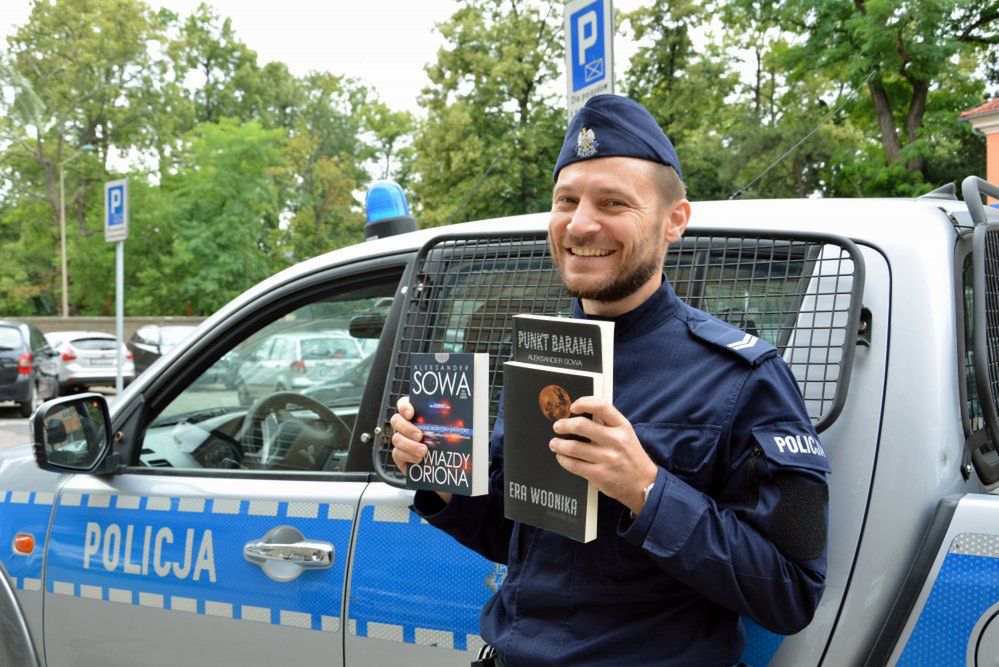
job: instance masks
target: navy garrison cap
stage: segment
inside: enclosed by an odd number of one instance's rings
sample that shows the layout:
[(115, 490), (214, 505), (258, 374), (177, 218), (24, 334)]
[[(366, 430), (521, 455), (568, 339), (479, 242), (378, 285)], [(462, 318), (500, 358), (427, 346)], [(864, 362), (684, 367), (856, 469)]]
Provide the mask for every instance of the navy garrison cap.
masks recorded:
[(616, 156), (640, 158), (673, 167), (682, 180), (682, 172), (674, 146), (648, 111), (640, 104), (628, 98), (616, 95), (603, 94), (590, 98), (582, 109), (578, 111), (569, 123), (568, 130), (554, 169), (553, 178), (556, 182), (561, 169), (569, 164), (588, 159)]

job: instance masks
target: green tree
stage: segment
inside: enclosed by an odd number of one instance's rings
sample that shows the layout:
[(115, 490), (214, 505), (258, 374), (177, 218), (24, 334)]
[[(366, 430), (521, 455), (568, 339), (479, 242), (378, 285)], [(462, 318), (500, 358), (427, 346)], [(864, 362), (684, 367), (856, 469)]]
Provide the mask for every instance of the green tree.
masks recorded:
[(143, 232), (156, 234), (159, 252), (154, 256), (137, 260), (140, 266), (135, 274), (143, 288), (134, 298), (141, 310), (204, 315), (210, 314), (240, 293), (268, 275), (268, 260), (263, 248), (266, 229), (273, 227), (279, 212), (275, 172), (283, 167), (282, 149), (284, 131), (278, 129), (268, 130), (255, 121), (242, 124), (232, 118), (196, 126), (186, 137), (183, 158), (176, 173), (163, 180), (162, 187), (170, 196), (170, 203), (156, 227)]
[[(872, 120), (883, 151), (883, 162), (889, 166), (899, 165), (929, 181), (934, 174), (934, 142), (926, 130), (927, 113), (957, 113), (982, 98), (981, 84), (970, 81), (976, 76), (973, 69), (956, 67), (967, 63), (966, 56), (980, 53), (983, 45), (999, 43), (999, 2), (973, 2), (969, 0), (912, 0), (900, 3), (883, 0), (784, 0), (777, 5), (782, 20), (795, 27), (804, 40), (787, 51), (787, 64), (797, 74), (819, 69), (833, 80), (858, 83), (873, 69), (878, 73), (867, 83), (868, 93), (862, 113), (854, 113), (854, 121), (863, 124)], [(937, 125), (935, 131), (971, 132), (966, 127)], [(954, 137), (943, 143), (950, 146)]]
[(412, 113), (405, 111), (393, 111), (384, 103), (376, 100), (368, 105), (365, 120), (366, 127), (373, 135), (373, 146), (376, 153), (374, 158), (379, 179), (387, 179), (395, 175), (395, 179), (404, 189), (408, 184), (408, 174), (414, 155), (411, 142), (416, 129), (416, 120)]
[(207, 3), (202, 3), (181, 23), (179, 36), (169, 42), (168, 52), (173, 61), (179, 81), (191, 80), (191, 97), (194, 103), (194, 119), (196, 123), (217, 122), (224, 117), (244, 118), (244, 107), (240, 99), (239, 82), (247, 78), (247, 70), (256, 69), (256, 54), (237, 38), (230, 18), (221, 18)]
[(644, 104), (664, 129), (677, 149), (690, 197), (713, 199), (728, 196), (734, 189), (734, 164), (724, 143), (725, 133), (734, 121), (734, 110), (726, 100), (735, 93), (738, 80), (723, 46), (710, 40), (701, 50), (693, 44), (693, 32), (706, 29), (710, 16), (701, 6), (691, 0), (672, 2), (658, 0), (650, 5), (622, 15), (621, 20), (627, 36), (641, 45), (633, 56), (624, 78), (624, 93)]
[[(45, 281), (33, 295), (55, 301), (59, 282), (57, 241), (59, 225), (59, 171), (72, 157), (75, 161), (66, 170), (66, 219), (83, 235), (90, 233), (85, 224), (86, 201), (104, 176), (104, 163), (112, 147), (124, 153), (139, 140), (142, 117), (136, 101), (142, 78), (141, 74), (148, 62), (147, 43), (158, 38), (158, 26), (141, 0), (61, 0), (34, 2), (28, 22), (8, 38), (8, 49), (0, 58), (0, 84), (5, 90), (0, 106), (0, 147), (3, 172), (11, 184), (3, 198), (19, 206), (40, 199), (49, 205), (47, 214), (32, 204), (31, 211), (39, 217), (17, 232), (38, 245), (40, 267), (21, 267), (17, 274)], [(93, 156), (77, 156), (80, 147), (90, 144), (98, 149)], [(46, 224), (48, 229), (34, 229), (37, 224)]]
[(562, 57), (562, 23), (555, 2), (465, 0), (450, 18), (438, 26), (448, 45), (439, 50), (436, 61), (426, 67), (431, 82), (421, 101), (428, 114), (414, 141), (413, 186), (423, 226), (446, 223), (497, 156), (499, 161), (457, 218), (461, 220), (533, 212), (550, 208), (551, 170), (564, 136), (565, 112), (554, 85)]
[(361, 165), (375, 155), (373, 149), (361, 140), (368, 104), (368, 92), (354, 81), (326, 73), (312, 73), (303, 80), (303, 103), (296, 109), (291, 128), (291, 137), (284, 149), (285, 167), (280, 171), (283, 196), (288, 213), (287, 224), (268, 230), (268, 248), (274, 270), (363, 239), (363, 217), (353, 193), (363, 188), (368, 176)]
[(221, 17), (209, 4), (201, 3), (192, 13), (181, 21), (174, 16), (168, 24), (176, 36), (168, 42), (167, 49), (173, 69), (170, 80), (186, 83), (188, 98), (193, 107), (194, 123), (217, 122), (225, 116), (245, 120), (257, 119), (264, 127), (290, 127), (297, 115), (297, 109), (303, 102), (303, 81), (293, 76), (284, 63), (272, 62), (260, 67), (256, 52), (249, 48), (237, 35), (229, 17)]

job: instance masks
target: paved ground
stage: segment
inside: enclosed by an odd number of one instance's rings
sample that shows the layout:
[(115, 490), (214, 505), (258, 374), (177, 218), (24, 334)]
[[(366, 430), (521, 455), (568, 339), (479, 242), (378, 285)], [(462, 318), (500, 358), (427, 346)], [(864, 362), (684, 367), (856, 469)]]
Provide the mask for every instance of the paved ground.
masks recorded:
[(0, 448), (23, 443), (30, 442), (31, 438), (29, 433), (28, 420), (20, 417), (17, 406), (13, 404), (4, 403), (0, 405)]
[[(17, 405), (13, 403), (0, 402), (0, 448), (32, 442), (28, 424), (29, 420), (20, 417)], [(116, 395), (113, 389), (100, 387), (93, 389), (104, 394), (110, 402)]]

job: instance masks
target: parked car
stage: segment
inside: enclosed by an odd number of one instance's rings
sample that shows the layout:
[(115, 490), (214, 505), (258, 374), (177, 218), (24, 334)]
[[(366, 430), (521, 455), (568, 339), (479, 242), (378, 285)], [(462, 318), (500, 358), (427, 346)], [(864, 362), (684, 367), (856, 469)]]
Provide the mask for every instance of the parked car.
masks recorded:
[[(303, 391), (303, 395), (317, 400), (324, 405), (331, 408), (337, 408), (339, 414), (349, 407), (356, 406), (360, 403), (375, 356), (370, 354), (355, 366), (345, 366), (332, 374), (326, 382), (314, 386)], [(354, 413), (343, 416), (352, 424)]]
[(12, 321), (0, 321), (0, 401), (15, 401), (22, 417), (29, 417), (35, 408), (45, 400), (58, 395), (58, 383), (54, 358), (58, 355), (48, 343), (38, 328), (32, 324)]
[(327, 382), (330, 378), (358, 365), (365, 356), (361, 344), (345, 331), (297, 331), (273, 335), (264, 339), (259, 345), (252, 349), (236, 370), (235, 384), (241, 404), (247, 405), (257, 398), (275, 392), (303, 389)]
[(118, 374), (118, 354), (120, 348), (123, 353), (122, 375), (125, 386), (134, 379), (135, 373), (132, 352), (114, 336), (105, 332), (91, 331), (64, 331), (46, 333), (45, 337), (48, 342), (59, 354), (56, 359), (60, 396), (98, 385), (114, 385)]
[(134, 367), (136, 375), (143, 373), (149, 366), (184, 340), (194, 331), (195, 327), (191, 325), (146, 325), (136, 330), (130, 338), (127, 345), (133, 356)]

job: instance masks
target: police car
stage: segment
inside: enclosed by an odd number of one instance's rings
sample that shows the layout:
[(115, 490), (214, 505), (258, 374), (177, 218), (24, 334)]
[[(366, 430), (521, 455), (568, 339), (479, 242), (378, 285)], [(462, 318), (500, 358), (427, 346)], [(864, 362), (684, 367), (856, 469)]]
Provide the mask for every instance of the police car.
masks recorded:
[[(196, 333), (134, 381), (109, 410), (102, 396), (87, 394), (49, 401), (32, 418), (36, 445), (0, 450), (0, 665), (166, 665), (189, 664), (466, 665), (479, 646), (479, 609), (503, 583), (506, 568), (470, 552), (415, 516), (387, 450), (387, 422), (397, 397), (406, 392), (409, 354), (438, 350), (491, 353), (492, 416), (510, 343), (510, 318), (518, 312), (567, 313), (571, 303), (553, 275), (544, 239), (548, 216), (543, 213), (386, 235), (405, 220), (390, 209), (370, 226), (381, 237), (303, 262), (253, 287), (203, 323)], [(832, 467), (827, 589), (812, 624), (795, 636), (781, 637), (747, 620), (747, 665), (992, 665), (999, 650), (999, 499), (987, 493), (999, 480), (999, 417), (999, 213), (983, 208), (977, 189), (996, 190), (973, 177), (963, 184), (967, 203), (940, 191), (915, 200), (792, 200), (695, 203), (692, 227), (668, 254), (665, 269), (679, 296), (776, 345), (794, 371)], [(308, 376), (312, 359), (286, 357), (276, 342), (306, 331), (351, 336), (374, 353), (320, 390), (281, 387), (252, 399), (224, 384), (198, 381), (240, 363), (282, 360), (289, 376)], [(817, 447), (816, 443), (784, 442), (786, 448)]]

